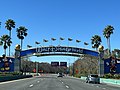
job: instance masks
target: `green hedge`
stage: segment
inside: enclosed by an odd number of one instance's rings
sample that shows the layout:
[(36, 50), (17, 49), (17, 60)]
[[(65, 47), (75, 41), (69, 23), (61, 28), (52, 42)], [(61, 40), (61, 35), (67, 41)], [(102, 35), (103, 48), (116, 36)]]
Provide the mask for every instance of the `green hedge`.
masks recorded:
[(20, 73), (18, 72), (0, 72), (0, 76), (9, 76), (16, 75), (20, 75)]
[(7, 81), (20, 79), (33, 77), (31, 76), (33, 75), (15, 75), (13, 76), (0, 76), (0, 82)]
[(110, 74), (106, 74), (102, 77), (107, 79), (109, 78), (114, 79), (120, 79), (120, 74), (112, 74), (108, 73)]
[(74, 77), (81, 78), (81, 75), (79, 74), (75, 74)]

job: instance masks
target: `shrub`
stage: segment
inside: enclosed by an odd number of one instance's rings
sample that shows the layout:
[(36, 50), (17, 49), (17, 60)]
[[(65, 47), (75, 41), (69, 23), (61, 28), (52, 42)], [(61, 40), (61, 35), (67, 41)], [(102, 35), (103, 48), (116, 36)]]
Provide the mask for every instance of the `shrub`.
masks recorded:
[(120, 74), (112, 74), (108, 73), (110, 74), (106, 74), (102, 77), (108, 79), (109, 78), (116, 79), (120, 79)]
[(81, 78), (81, 76), (82, 75), (78, 74), (73, 75), (78, 78)]

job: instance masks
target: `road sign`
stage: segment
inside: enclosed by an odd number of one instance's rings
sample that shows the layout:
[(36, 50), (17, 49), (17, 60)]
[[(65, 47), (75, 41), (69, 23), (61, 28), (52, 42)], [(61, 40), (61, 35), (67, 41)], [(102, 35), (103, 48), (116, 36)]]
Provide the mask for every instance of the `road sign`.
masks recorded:
[(62, 66), (67, 67), (67, 62), (60, 62), (60, 66)]
[(59, 62), (51, 62), (51, 66), (59, 66)]

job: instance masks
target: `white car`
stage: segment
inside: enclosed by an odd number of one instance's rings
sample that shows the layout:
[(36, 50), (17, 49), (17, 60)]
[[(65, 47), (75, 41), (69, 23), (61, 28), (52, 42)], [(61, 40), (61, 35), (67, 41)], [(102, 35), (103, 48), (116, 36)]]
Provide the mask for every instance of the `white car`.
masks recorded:
[(63, 77), (64, 76), (63, 73), (58, 73), (57, 77)]
[(100, 77), (96, 74), (92, 74), (88, 75), (86, 79), (86, 83), (95, 83), (100, 84)]

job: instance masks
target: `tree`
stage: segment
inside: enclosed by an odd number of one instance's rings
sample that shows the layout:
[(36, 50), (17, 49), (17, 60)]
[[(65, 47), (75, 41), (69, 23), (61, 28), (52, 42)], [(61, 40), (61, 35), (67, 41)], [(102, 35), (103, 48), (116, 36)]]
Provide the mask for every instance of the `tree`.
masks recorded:
[(102, 41), (100, 36), (96, 35), (94, 35), (93, 37), (92, 35), (91, 44), (92, 44), (92, 48), (95, 48), (97, 50)]
[(109, 25), (103, 30), (103, 34), (106, 39), (107, 39), (108, 51), (109, 57), (111, 55), (111, 51), (110, 42), (110, 38), (111, 34), (113, 34), (114, 27), (110, 25)]
[(19, 26), (21, 27), (17, 28), (17, 32), (16, 30), (17, 34), (17, 36), (21, 41), (21, 51), (22, 49), (23, 39), (27, 36), (27, 32), (28, 28), (27, 30), (24, 26)]
[[(15, 28), (15, 23), (12, 19), (8, 19), (5, 24), (5, 28), (8, 30), (9, 30), (9, 35), (11, 40), (11, 34), (12, 28)], [(10, 46), (12, 45), (9, 45), (9, 57), (10, 55)]]
[(120, 50), (118, 49), (114, 49), (114, 53), (116, 58), (120, 58)]
[(3, 45), (4, 51), (5, 57), (6, 55), (6, 51), (7, 47), (11, 45), (12, 42), (10, 36), (6, 35), (2, 35), (4, 36), (1, 36), (0, 41), (0, 45)]
[[(84, 55), (84, 56), (81, 57), (83, 58), (78, 58), (74, 63), (74, 70), (77, 70), (80, 75), (84, 75), (85, 76), (89, 74), (97, 74), (98, 72), (97, 73), (98, 69), (98, 57), (96, 57), (88, 55)], [(76, 74), (77, 74), (77, 73), (76, 72)]]

